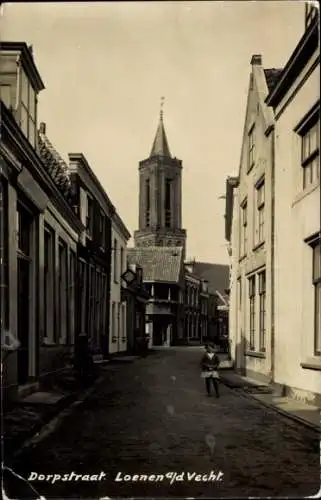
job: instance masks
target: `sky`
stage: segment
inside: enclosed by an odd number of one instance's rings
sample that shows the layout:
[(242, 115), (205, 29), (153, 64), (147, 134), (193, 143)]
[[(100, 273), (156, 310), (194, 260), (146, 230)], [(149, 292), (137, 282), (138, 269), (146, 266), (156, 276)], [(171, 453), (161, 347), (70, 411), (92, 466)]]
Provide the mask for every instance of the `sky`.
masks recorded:
[(33, 47), (35, 61), (46, 87), (39, 95), (38, 121), (47, 123), (47, 136), (66, 161), (70, 152), (82, 152), (132, 235), (138, 224), (138, 163), (149, 156), (158, 123), (161, 96), (165, 96), (164, 123), (171, 153), (183, 161), (183, 226), (187, 231), (187, 256), (201, 261), (228, 264), (228, 257), (224, 234), (224, 198), (226, 177), (238, 172), (252, 54), (262, 54), (264, 68), (283, 68), (304, 31), (304, 3), (297, 1), (259, 1), (129, 2), (97, 2), (7, 3), (3, 5), (0, 30), (2, 40), (24, 41)]

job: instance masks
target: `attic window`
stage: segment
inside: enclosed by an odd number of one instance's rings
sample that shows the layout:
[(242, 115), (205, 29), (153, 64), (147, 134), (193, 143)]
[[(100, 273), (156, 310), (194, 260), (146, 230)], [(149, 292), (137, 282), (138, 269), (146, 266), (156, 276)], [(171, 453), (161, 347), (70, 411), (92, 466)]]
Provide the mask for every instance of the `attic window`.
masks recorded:
[(253, 125), (250, 130), (248, 136), (248, 172), (252, 169), (255, 163), (255, 125)]

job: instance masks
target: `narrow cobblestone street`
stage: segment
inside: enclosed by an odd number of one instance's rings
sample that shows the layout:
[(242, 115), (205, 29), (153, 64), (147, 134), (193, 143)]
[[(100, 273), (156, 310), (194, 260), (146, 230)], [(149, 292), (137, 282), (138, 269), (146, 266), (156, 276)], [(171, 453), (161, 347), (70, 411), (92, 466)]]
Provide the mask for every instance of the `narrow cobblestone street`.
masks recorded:
[[(133, 496), (173, 497), (266, 496), (307, 496), (317, 493), (320, 483), (320, 454), (317, 433), (260, 406), (256, 401), (239, 395), (231, 389), (221, 385), (221, 399), (206, 397), (203, 382), (199, 375), (199, 360), (202, 352), (192, 349), (171, 349), (159, 351), (132, 363), (107, 365), (105, 379), (88, 399), (63, 421), (62, 425), (33, 449), (26, 450), (13, 465), (15, 471), (28, 478), (31, 472), (42, 474), (66, 474), (73, 471), (78, 474), (98, 474), (105, 471), (106, 477), (99, 481), (58, 481), (54, 484), (42, 481), (31, 482), (45, 498), (71, 498)], [(154, 482), (115, 482), (116, 474), (166, 474), (171, 472), (185, 473), (184, 481), (170, 484), (170, 479)], [(220, 481), (200, 482), (187, 479), (187, 473), (208, 474), (211, 470), (224, 473)]]

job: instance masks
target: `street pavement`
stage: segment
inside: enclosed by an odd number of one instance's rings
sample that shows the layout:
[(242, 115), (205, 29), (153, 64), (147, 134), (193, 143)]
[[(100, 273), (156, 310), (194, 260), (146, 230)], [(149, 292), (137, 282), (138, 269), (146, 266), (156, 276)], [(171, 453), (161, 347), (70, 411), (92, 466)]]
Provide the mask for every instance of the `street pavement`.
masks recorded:
[[(51, 478), (31, 481), (32, 485), (46, 498), (159, 497), (214, 497), (285, 496), (300, 497), (317, 494), (320, 484), (320, 456), (319, 437), (317, 433), (262, 406), (253, 399), (244, 397), (233, 390), (221, 385), (221, 398), (206, 397), (204, 383), (200, 376), (199, 362), (202, 353), (194, 348), (161, 350), (131, 363), (106, 365), (105, 378), (88, 398), (63, 420), (60, 426), (36, 445), (22, 453), (13, 465), (14, 471), (28, 479), (41, 475), (60, 475), (63, 480)], [(146, 474), (146, 478), (132, 477)], [(62, 477), (73, 472), (73, 476)]]

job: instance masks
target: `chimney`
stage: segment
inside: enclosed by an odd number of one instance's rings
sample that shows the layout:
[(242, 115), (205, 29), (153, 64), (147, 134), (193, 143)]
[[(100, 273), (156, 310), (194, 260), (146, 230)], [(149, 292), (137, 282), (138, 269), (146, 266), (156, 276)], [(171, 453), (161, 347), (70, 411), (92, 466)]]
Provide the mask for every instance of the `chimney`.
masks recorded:
[(46, 134), (46, 124), (43, 122), (41, 122), (40, 125), (39, 132), (44, 135)]
[(254, 55), (253, 54), (251, 61), (251, 65), (262, 65), (262, 56), (258, 54)]

